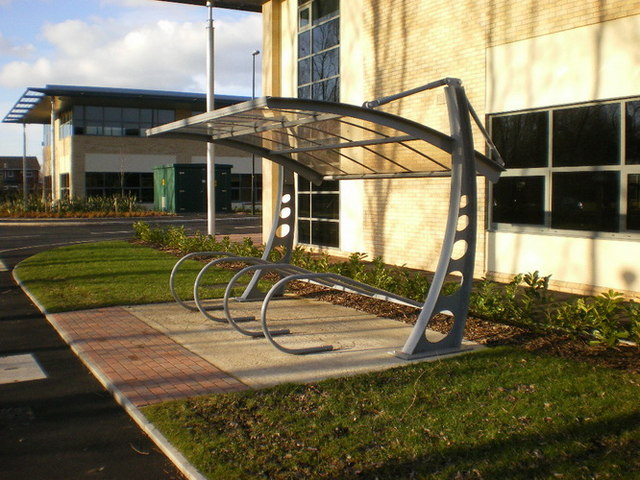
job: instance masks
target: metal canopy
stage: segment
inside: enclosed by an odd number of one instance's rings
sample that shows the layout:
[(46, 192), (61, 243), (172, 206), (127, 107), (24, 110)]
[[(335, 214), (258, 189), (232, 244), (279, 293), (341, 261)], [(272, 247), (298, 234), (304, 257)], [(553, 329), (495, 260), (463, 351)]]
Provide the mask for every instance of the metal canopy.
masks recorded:
[[(147, 135), (208, 141), (233, 147), (267, 158), (288, 168), (317, 184), (325, 180), (371, 178), (450, 176), (452, 166), (451, 156), (455, 143), (452, 137), (426, 126), (398, 116), (364, 107), (322, 101), (275, 97), (264, 97), (181, 120), (148, 130)], [(499, 162), (475, 151), (476, 171), (495, 182), (503, 168)]]

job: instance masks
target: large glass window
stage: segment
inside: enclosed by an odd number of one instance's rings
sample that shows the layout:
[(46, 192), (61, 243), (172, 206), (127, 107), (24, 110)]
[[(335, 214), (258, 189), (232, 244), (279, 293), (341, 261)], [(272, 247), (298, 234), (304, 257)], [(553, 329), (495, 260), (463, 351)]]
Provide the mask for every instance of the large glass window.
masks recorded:
[(547, 110), (493, 116), (490, 121), (494, 142), (505, 160), (507, 170), (492, 190), (492, 223), (497, 224), (508, 224), (567, 230), (603, 232), (640, 231), (640, 100), (603, 102), (599, 104), (552, 108)]
[[(298, 97), (302, 98), (338, 102), (340, 98), (340, 31), (339, 0), (299, 0), (298, 32)], [(320, 186), (315, 186), (300, 177), (298, 183), (298, 242), (306, 244), (333, 247), (339, 247), (339, 185), (337, 181), (325, 182)]]
[(145, 136), (145, 129), (175, 121), (175, 111), (167, 109), (153, 109), (112, 107), (76, 105), (73, 109), (73, 115), (69, 112), (62, 117), (65, 121), (65, 126), (69, 126), (67, 134), (86, 135), (117, 136)]
[(253, 201), (257, 201), (259, 202), (262, 196), (262, 174), (254, 174), (253, 200), (252, 197), (252, 181), (251, 183), (252, 175), (250, 174), (231, 174), (231, 202), (238, 203), (249, 204)]
[(86, 196), (101, 196), (130, 195), (135, 197), (138, 201), (148, 203), (153, 201), (153, 173), (141, 172), (86, 172), (85, 179)]
[(339, 46), (340, 36), (339, 0), (299, 0), (299, 9), (298, 60), (298, 97), (312, 99), (332, 101), (339, 101), (340, 50)]
[(334, 247), (339, 247), (339, 181), (325, 181), (319, 186), (314, 185), (299, 176), (298, 181), (298, 241), (302, 243)]

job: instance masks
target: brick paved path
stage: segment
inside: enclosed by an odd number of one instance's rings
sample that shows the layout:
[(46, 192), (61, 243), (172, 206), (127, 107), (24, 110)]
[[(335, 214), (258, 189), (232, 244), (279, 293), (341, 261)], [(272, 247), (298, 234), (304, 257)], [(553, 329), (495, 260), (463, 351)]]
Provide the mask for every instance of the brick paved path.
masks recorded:
[(115, 394), (125, 396), (135, 407), (198, 395), (246, 390), (247, 386), (151, 327), (119, 306), (82, 311), (48, 314), (48, 318), (58, 331), (105, 386)]

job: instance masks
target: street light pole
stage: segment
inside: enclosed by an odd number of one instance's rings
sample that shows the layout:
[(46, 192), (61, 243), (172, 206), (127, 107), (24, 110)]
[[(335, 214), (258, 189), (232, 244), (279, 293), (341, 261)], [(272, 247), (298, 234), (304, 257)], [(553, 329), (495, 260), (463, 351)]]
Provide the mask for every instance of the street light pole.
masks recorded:
[[(211, 111), (215, 109), (214, 100), (214, 35), (213, 12), (213, 0), (207, 0), (208, 17), (207, 26), (208, 39), (207, 46), (207, 96), (206, 101), (207, 111)], [(215, 148), (213, 143), (207, 141), (207, 233), (212, 236), (215, 236)]]
[[(255, 215), (255, 205), (256, 201), (255, 196), (255, 156), (256, 155), (252, 154), (252, 163), (251, 186), (251, 193), (252, 211), (252, 215)], [(257, 49), (252, 52), (252, 99), (255, 99), (256, 69), (256, 56), (261, 53)]]

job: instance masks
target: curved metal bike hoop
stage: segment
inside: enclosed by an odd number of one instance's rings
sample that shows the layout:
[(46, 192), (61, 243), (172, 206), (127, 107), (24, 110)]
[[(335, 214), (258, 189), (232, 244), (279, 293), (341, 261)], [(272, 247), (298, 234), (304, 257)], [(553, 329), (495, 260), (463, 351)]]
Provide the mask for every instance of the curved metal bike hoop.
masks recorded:
[(194, 300), (198, 309), (203, 315), (211, 320), (222, 323), (226, 323), (225, 319), (214, 317), (210, 315), (206, 308), (202, 305), (199, 293), (199, 289), (200, 283), (208, 269), (220, 263), (233, 262), (241, 262), (250, 263), (267, 264), (269, 262), (257, 257), (237, 257), (231, 256), (214, 260), (210, 262), (201, 269), (194, 283)]
[(176, 302), (186, 309), (192, 311), (198, 311), (197, 307), (186, 303), (178, 294), (175, 287), (175, 278), (180, 267), (185, 261), (193, 257), (232, 256), (232, 253), (226, 252), (209, 251), (207, 252), (193, 252), (186, 255), (179, 259), (172, 269), (169, 280), (170, 291)]
[[(238, 325), (237, 320), (232, 317), (229, 305), (230, 295), (237, 281), (243, 276), (253, 271), (258, 272), (284, 270), (295, 270), (300, 268), (289, 264), (272, 264), (267, 264), (251, 265), (244, 268), (237, 272), (232, 278), (227, 285), (223, 299), (223, 309), (226, 319), (235, 330), (244, 335), (254, 337), (263, 337), (263, 331), (253, 331), (247, 330)], [(281, 329), (271, 332), (272, 335), (282, 335), (290, 333), (290, 329)]]

